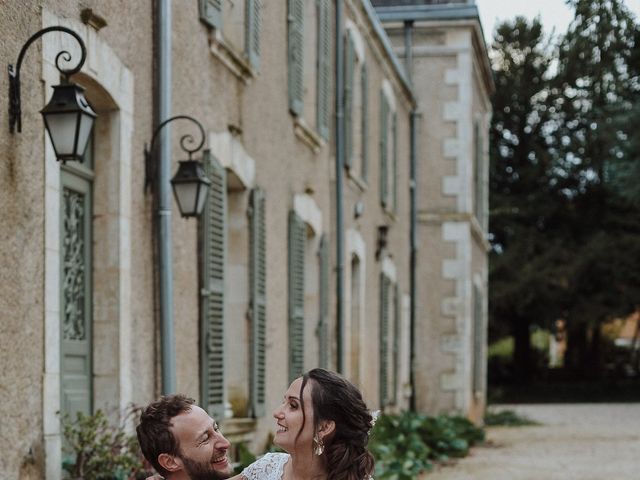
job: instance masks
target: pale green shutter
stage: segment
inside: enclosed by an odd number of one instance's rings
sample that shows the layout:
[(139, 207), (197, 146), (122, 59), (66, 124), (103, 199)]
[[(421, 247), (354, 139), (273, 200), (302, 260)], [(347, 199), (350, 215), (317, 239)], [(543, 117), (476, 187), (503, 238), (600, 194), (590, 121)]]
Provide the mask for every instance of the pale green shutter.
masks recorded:
[(473, 354), (474, 363), (473, 374), (473, 387), (475, 392), (479, 392), (483, 390), (484, 354), (483, 356), (484, 348), (483, 312), (482, 303), (482, 297), (480, 289), (474, 285), (473, 308), (473, 324), (474, 334), (473, 339), (474, 343)]
[(380, 398), (380, 405), (383, 407), (389, 403), (389, 394), (388, 390), (389, 380), (389, 302), (389, 280), (384, 274), (380, 274), (380, 324), (379, 345), (380, 361), (379, 366)]
[(301, 115), (303, 111), (304, 99), (304, 5), (303, 0), (288, 0), (288, 75), (289, 107), (292, 112), (297, 115)]
[(344, 100), (344, 115), (345, 137), (345, 166), (350, 169), (353, 164), (353, 134), (354, 130), (353, 125), (354, 91), (355, 50), (354, 42), (351, 34), (348, 31), (345, 40), (346, 45), (345, 52), (345, 77)]
[(318, 16), (317, 72), (317, 118), (318, 132), (327, 141), (329, 137), (330, 109), (331, 66), (330, 61), (331, 36), (330, 25), (330, 8), (331, 2), (328, 0), (317, 0)]
[(392, 163), (392, 208), (395, 213), (397, 211), (398, 191), (398, 151), (397, 128), (397, 117), (394, 112), (392, 119), (392, 156), (393, 154)]
[(250, 231), (250, 301), (249, 318), (251, 325), (251, 388), (250, 392), (252, 413), (254, 417), (264, 416), (265, 411), (266, 381), (265, 377), (266, 351), (266, 239), (265, 216), (265, 199), (264, 192), (260, 189), (255, 189), (251, 192), (249, 213)]
[(482, 153), (483, 148), (482, 137), (480, 129), (480, 125), (477, 120), (474, 125), (475, 152), (474, 171), (474, 206), (476, 218), (482, 229), (484, 226), (483, 213), (484, 207), (483, 200), (484, 202), (482, 175), (483, 170)]
[(91, 301), (92, 291), (91, 279), (92, 265), (92, 200), (91, 183), (83, 178), (73, 175), (66, 171), (61, 171), (62, 190), (61, 203), (61, 350), (61, 411), (74, 416), (77, 411), (88, 415), (92, 413), (92, 305)]
[(225, 0), (199, 0), (199, 10), (200, 20), (207, 25), (218, 29), (222, 28), (223, 23), (222, 2)]
[(262, 0), (247, 0), (245, 7), (245, 53), (253, 70), (258, 70), (260, 67), (260, 43), (261, 21)]
[(366, 64), (363, 64), (361, 68), (362, 110), (361, 120), (362, 124), (362, 152), (361, 175), (362, 179), (366, 181), (368, 176), (369, 134), (368, 101), (369, 103), (368, 86), (368, 81)]
[(205, 173), (211, 181), (211, 186), (204, 212), (201, 218), (202, 224), (202, 271), (203, 275), (201, 295), (201, 348), (202, 404), (213, 418), (224, 418), (225, 401), (224, 334), (225, 304), (225, 275), (227, 227), (226, 222), (226, 171), (207, 150), (204, 155)]
[(317, 331), (319, 347), (319, 367), (324, 368), (329, 368), (329, 353), (330, 349), (329, 342), (329, 271), (330, 267), (329, 262), (329, 247), (327, 235), (323, 234), (321, 238), (318, 252), (320, 272), (319, 291), (320, 306), (319, 311), (319, 321)]
[(289, 335), (289, 378), (291, 382), (304, 372), (304, 296), (305, 288), (304, 281), (305, 271), (304, 266), (306, 231), (306, 227), (303, 221), (295, 212), (291, 211), (289, 217), (288, 285)]
[(389, 108), (383, 89), (380, 92), (380, 200), (383, 207), (388, 207), (388, 136), (389, 132), (388, 119), (388, 112)]
[(393, 362), (392, 373), (393, 377), (392, 386), (393, 390), (391, 396), (391, 403), (395, 404), (397, 403), (398, 381), (398, 374), (400, 367), (399, 346), (401, 330), (401, 301), (400, 288), (396, 282), (394, 290), (394, 302), (393, 306), (394, 308), (393, 323), (392, 354)]

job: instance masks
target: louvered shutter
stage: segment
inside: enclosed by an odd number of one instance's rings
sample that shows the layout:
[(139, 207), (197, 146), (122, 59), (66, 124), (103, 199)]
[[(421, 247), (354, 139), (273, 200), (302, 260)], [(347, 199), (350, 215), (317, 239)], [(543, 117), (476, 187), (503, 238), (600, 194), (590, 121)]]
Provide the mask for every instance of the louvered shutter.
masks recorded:
[(484, 369), (483, 361), (484, 357), (484, 341), (483, 318), (482, 297), (480, 289), (474, 285), (473, 310), (473, 328), (474, 332), (473, 341), (474, 342), (473, 349), (474, 368), (473, 369), (473, 384), (474, 392), (479, 392), (483, 390), (484, 377), (483, 373)]
[(305, 273), (304, 266), (306, 230), (305, 224), (295, 212), (291, 211), (289, 217), (289, 236), (288, 277), (289, 343), (289, 376), (291, 381), (300, 376), (304, 370), (304, 294), (305, 290), (304, 279)]
[(288, 0), (288, 74), (289, 108), (295, 114), (299, 116), (303, 113), (304, 94), (304, 0)]
[(260, 44), (261, 20), (262, 0), (247, 0), (245, 8), (246, 21), (245, 30), (245, 49), (247, 57), (251, 66), (255, 70), (259, 70), (260, 66)]
[(251, 194), (249, 211), (250, 233), (250, 305), (249, 316), (251, 327), (251, 370), (250, 374), (251, 388), (250, 392), (252, 413), (254, 417), (264, 416), (265, 410), (266, 384), (265, 374), (266, 354), (266, 241), (265, 214), (265, 195), (261, 189), (254, 189)]
[(387, 101), (383, 89), (380, 92), (380, 200), (383, 207), (388, 207), (388, 133), (388, 110), (389, 110)]
[(368, 104), (369, 100), (368, 89), (368, 81), (366, 64), (363, 64), (361, 68), (362, 110), (361, 120), (362, 124), (362, 154), (361, 175), (362, 179), (366, 181), (368, 176), (369, 136), (369, 131)]
[(331, 75), (330, 54), (331, 42), (330, 19), (330, 6), (331, 4), (329, 0), (317, 0), (318, 12), (318, 34), (317, 55), (318, 59), (317, 72), (317, 119), (318, 131), (322, 138), (328, 141), (329, 135), (330, 92), (331, 82)]
[(327, 235), (323, 234), (321, 238), (318, 253), (320, 270), (319, 293), (320, 302), (319, 315), (319, 321), (317, 331), (319, 347), (319, 366), (322, 368), (329, 368), (329, 291), (329, 247)]
[(393, 310), (393, 327), (392, 350), (393, 366), (391, 372), (393, 376), (392, 386), (391, 403), (397, 404), (398, 380), (398, 373), (400, 369), (400, 358), (399, 345), (401, 329), (400, 330), (401, 322), (400, 323), (401, 315), (401, 302), (400, 289), (397, 282), (394, 287)]
[(223, 0), (199, 0), (199, 10), (200, 20), (209, 26), (214, 28), (221, 29), (223, 24), (222, 4)]
[(203, 403), (210, 415), (216, 418), (224, 418), (225, 401), (224, 334), (225, 304), (225, 275), (227, 226), (226, 221), (226, 171), (208, 151), (204, 155), (205, 173), (211, 181), (210, 191), (202, 218), (202, 244), (203, 278), (201, 295), (202, 301), (201, 316), (201, 348), (202, 394)]
[(344, 104), (345, 147), (345, 166), (350, 169), (353, 164), (353, 130), (354, 84), (355, 56), (355, 48), (353, 39), (351, 34), (348, 31), (345, 40), (345, 73)]
[(397, 127), (397, 116), (394, 112), (392, 119), (392, 156), (393, 154), (392, 163), (392, 208), (395, 213), (397, 211), (398, 193), (398, 150)]
[(388, 390), (389, 380), (389, 293), (389, 280), (384, 274), (380, 274), (380, 334), (379, 339), (380, 343), (379, 347), (380, 355), (379, 375), (380, 389), (380, 405), (383, 407), (389, 403), (389, 394)]
[(481, 228), (484, 228), (484, 220), (483, 215), (484, 205), (483, 184), (482, 180), (483, 164), (483, 157), (482, 153), (483, 147), (482, 139), (479, 122), (477, 120), (474, 125), (475, 149), (474, 176), (474, 207), (477, 220)]

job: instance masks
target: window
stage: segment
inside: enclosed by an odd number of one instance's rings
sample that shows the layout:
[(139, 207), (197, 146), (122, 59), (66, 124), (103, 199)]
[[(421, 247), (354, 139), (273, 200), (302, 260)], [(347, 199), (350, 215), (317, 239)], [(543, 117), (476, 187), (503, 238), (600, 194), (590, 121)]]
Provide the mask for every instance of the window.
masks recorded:
[(383, 272), (380, 276), (380, 333), (379, 340), (380, 346), (379, 350), (380, 360), (379, 368), (380, 396), (380, 407), (395, 405), (397, 401), (399, 358), (398, 352), (399, 326), (399, 313), (400, 307), (399, 290), (397, 286), (389, 276)]
[(238, 56), (238, 52), (243, 52), (239, 55), (256, 72), (260, 67), (260, 39), (262, 0), (199, 0), (199, 11), (201, 21), (216, 30), (216, 36), (214, 40), (224, 47), (225, 52), (233, 56)]
[[(314, 150), (320, 145), (320, 138), (327, 140), (329, 135), (331, 72), (330, 58), (331, 51), (330, 10), (331, 2), (327, 0), (288, 0), (288, 83), (289, 109), (296, 118), (297, 125), (305, 131), (301, 136)], [(318, 21), (305, 23), (305, 18)]]
[(349, 23), (345, 40), (345, 93), (344, 97), (345, 127), (345, 165), (351, 176), (363, 181), (367, 180), (368, 158), (368, 82), (366, 66), (364, 60), (364, 43), (360, 35), (353, 25)]
[(473, 319), (472, 317), (473, 332), (473, 392), (480, 392), (484, 390), (484, 336), (483, 305), (482, 290), (476, 285), (474, 285), (473, 292)]
[(480, 119), (474, 122), (474, 169), (473, 188), (474, 196), (473, 201), (474, 209), (474, 213), (479, 224), (484, 231), (485, 227), (485, 194), (484, 171), (485, 167), (483, 138)]
[(381, 204), (385, 210), (394, 213), (397, 209), (397, 185), (398, 165), (397, 116), (395, 110), (395, 103), (388, 82), (385, 82), (380, 92), (380, 200)]

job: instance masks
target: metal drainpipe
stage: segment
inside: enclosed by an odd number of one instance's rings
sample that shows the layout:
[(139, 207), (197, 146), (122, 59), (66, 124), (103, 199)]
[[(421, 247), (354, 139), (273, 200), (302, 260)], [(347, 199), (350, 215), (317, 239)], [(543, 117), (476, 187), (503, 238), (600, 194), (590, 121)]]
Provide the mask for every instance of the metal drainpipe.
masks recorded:
[[(159, 134), (158, 141), (158, 209), (159, 291), (161, 340), (162, 394), (176, 393), (175, 353), (173, 319), (172, 255), (171, 208), (170, 176), (171, 160), (171, 127), (167, 125)], [(157, 32), (157, 76), (156, 80), (157, 88), (157, 117), (156, 125), (170, 117), (171, 113), (171, 64), (172, 60), (171, 49), (172, 45), (171, 38), (171, 0), (158, 0)]]
[[(411, 389), (410, 402), (410, 411), (416, 411), (415, 357), (416, 293), (417, 230), (417, 121), (419, 115), (415, 106), (410, 113), (410, 383)], [(413, 57), (412, 52), (413, 20), (405, 22), (405, 61), (407, 75), (412, 84)]]
[(337, 369), (341, 374), (344, 370), (343, 339), (343, 319), (344, 315), (343, 288), (344, 257), (343, 252), (343, 182), (344, 160), (344, 123), (343, 100), (344, 91), (343, 78), (343, 32), (342, 22), (343, 0), (336, 0), (335, 7), (335, 18), (336, 26), (335, 41), (336, 73), (335, 77), (336, 101), (335, 105), (336, 111), (336, 171), (336, 252), (337, 258), (336, 281), (336, 319), (337, 341)]

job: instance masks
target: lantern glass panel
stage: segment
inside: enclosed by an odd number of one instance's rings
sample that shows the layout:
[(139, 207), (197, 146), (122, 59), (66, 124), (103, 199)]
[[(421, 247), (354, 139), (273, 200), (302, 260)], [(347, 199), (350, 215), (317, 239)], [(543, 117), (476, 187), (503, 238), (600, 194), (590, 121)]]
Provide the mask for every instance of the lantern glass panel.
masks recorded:
[(182, 216), (193, 215), (196, 213), (197, 197), (199, 186), (198, 182), (192, 182), (188, 183), (174, 183), (173, 186), (175, 197)]
[(55, 151), (58, 157), (67, 157), (76, 154), (74, 149), (76, 136), (76, 126), (79, 116), (77, 112), (64, 112), (62, 113), (50, 113), (44, 116), (47, 129)]
[(209, 185), (205, 183), (199, 183), (197, 205), (196, 215), (200, 215), (203, 210), (208, 196), (209, 190)]

